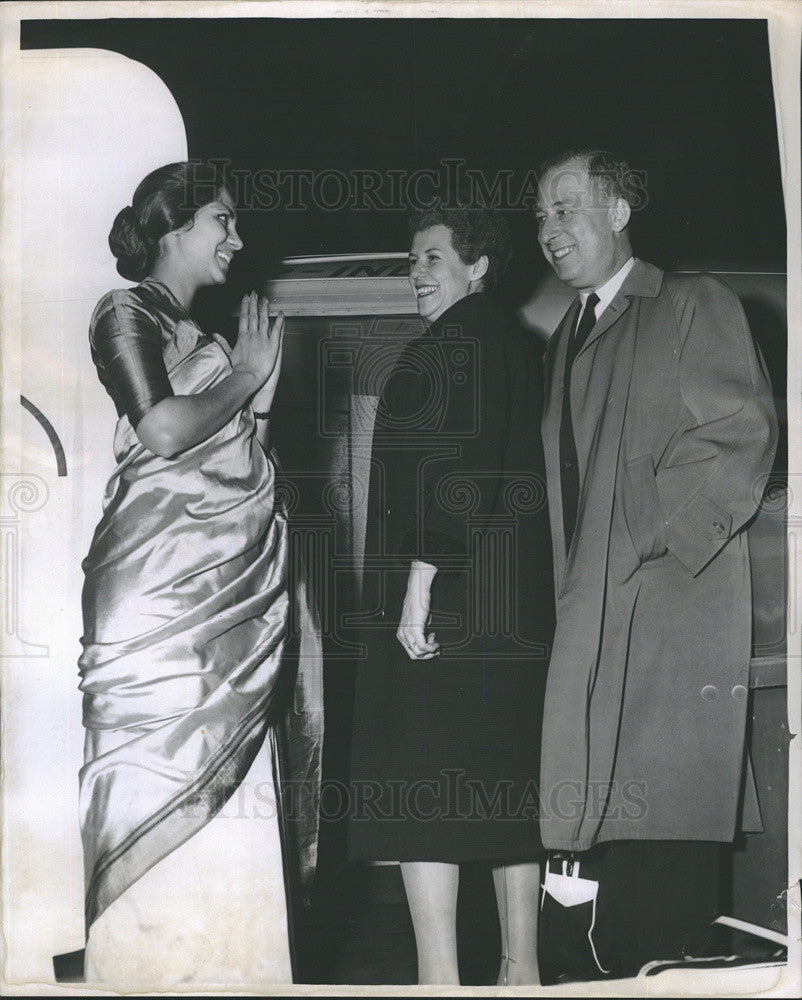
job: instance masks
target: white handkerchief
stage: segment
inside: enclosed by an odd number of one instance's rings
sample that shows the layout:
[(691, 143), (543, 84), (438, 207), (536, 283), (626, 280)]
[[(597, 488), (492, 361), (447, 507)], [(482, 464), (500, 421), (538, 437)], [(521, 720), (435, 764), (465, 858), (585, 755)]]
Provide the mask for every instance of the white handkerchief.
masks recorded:
[(599, 884), (597, 880), (579, 877), (580, 862), (571, 862), (569, 875), (569, 862), (563, 859), (560, 871), (554, 872), (547, 866), (545, 880), (542, 886), (541, 910), (547, 893), (558, 903), (564, 907), (568, 908), (592, 901), (591, 922), (587, 932), (587, 936), (594, 960), (600, 971), (605, 974), (610, 973), (600, 963), (593, 939), (592, 933), (595, 926), (596, 906)]
[(562, 872), (553, 872), (547, 869), (543, 889), (563, 906), (570, 907), (596, 900), (599, 884), (596, 880), (579, 877), (579, 864), (575, 862), (571, 875), (567, 871), (568, 862), (562, 861)]

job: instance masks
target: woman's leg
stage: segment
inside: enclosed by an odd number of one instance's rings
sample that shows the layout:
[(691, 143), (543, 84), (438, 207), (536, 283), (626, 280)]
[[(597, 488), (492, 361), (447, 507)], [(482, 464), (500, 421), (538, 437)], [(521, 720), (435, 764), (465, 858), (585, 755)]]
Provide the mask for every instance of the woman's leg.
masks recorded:
[(501, 965), (497, 985), (531, 985), (540, 983), (537, 948), (537, 936), (540, 881), (540, 865), (536, 863), (522, 863), (495, 867), (493, 872), (501, 929), (502, 951)]
[(459, 865), (435, 862), (402, 862), (401, 870), (415, 934), (418, 960), (418, 984), (423, 985), (444, 984), (459, 985), (456, 931), (456, 914), (459, 874)]

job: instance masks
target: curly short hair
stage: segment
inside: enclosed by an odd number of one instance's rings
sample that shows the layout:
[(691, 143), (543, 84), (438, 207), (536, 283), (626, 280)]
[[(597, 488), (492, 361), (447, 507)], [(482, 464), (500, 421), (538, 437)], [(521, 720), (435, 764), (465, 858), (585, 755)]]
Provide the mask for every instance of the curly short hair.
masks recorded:
[(606, 197), (619, 198), (626, 200), (632, 209), (642, 208), (645, 203), (645, 173), (633, 169), (627, 161), (608, 151), (589, 148), (576, 148), (551, 158), (542, 163), (537, 172), (539, 179), (543, 177), (547, 172), (574, 159), (582, 162), (590, 179), (598, 182), (602, 191)]
[(410, 213), (408, 221), (410, 240), (417, 233), (437, 225), (442, 225), (449, 229), (453, 246), (463, 264), (472, 264), (485, 254), (488, 259), (488, 268), (482, 280), (482, 288), (489, 290), (495, 288), (506, 270), (512, 257), (512, 243), (508, 224), (502, 215), (493, 209), (465, 204), (451, 205), (441, 201), (437, 201), (430, 206)]

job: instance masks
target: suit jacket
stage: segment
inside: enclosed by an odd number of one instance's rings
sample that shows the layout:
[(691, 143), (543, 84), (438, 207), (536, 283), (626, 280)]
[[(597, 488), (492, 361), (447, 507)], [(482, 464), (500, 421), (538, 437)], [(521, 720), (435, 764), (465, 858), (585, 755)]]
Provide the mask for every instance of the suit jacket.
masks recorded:
[(732, 840), (735, 832), (742, 787), (751, 633), (751, 591), (745, 526), (757, 509), (776, 446), (777, 426), (769, 382), (736, 295), (713, 275), (674, 276), (638, 260), (575, 359), (571, 376), (572, 415), (581, 479), (576, 531), (568, 554), (564, 544), (558, 444), (566, 344), (579, 310), (579, 299), (571, 306), (547, 348), (543, 431), (552, 529), (557, 623), (546, 696), (541, 781), (543, 841), (546, 847), (583, 850), (600, 841), (626, 839)]

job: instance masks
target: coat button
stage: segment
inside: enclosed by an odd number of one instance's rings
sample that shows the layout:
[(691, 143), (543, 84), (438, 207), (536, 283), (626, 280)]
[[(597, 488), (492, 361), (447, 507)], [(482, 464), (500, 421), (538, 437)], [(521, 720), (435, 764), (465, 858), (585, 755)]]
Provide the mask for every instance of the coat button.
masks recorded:
[(565, 469), (569, 469), (573, 468), (573, 463), (570, 459), (565, 459), (562, 464)]
[(701, 690), (701, 696), (704, 701), (711, 702), (716, 701), (719, 695), (719, 691), (717, 687), (713, 685), (706, 685)]
[(724, 534), (726, 529), (724, 524), (718, 521), (713, 522), (713, 527), (714, 531), (718, 534)]
[(731, 696), (734, 700), (739, 701), (744, 701), (747, 696), (747, 688), (743, 685), (737, 685), (732, 688)]

